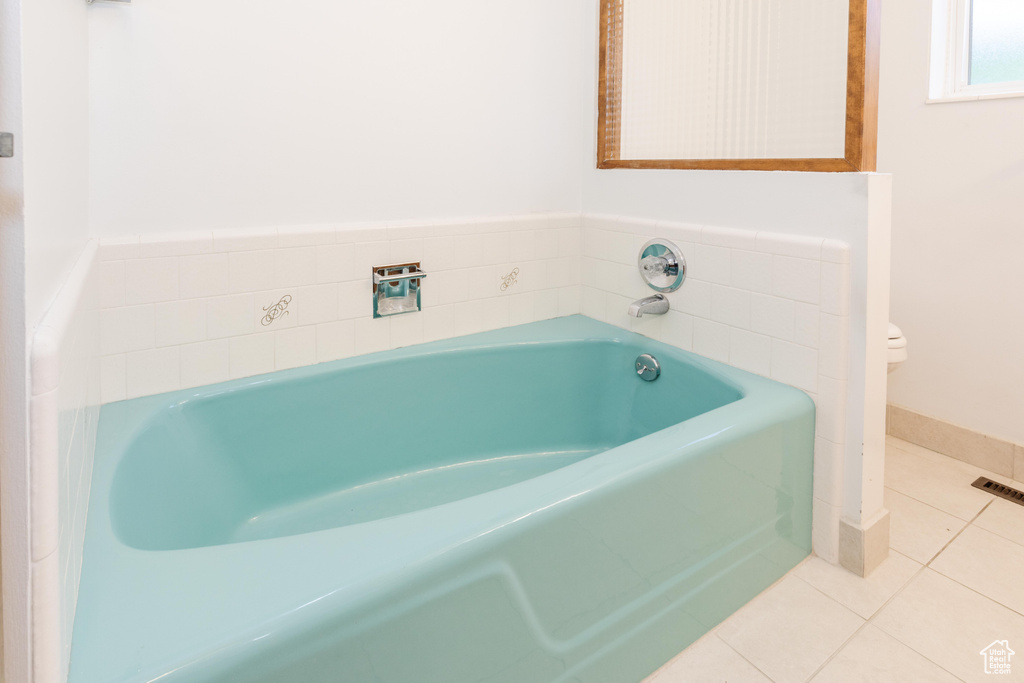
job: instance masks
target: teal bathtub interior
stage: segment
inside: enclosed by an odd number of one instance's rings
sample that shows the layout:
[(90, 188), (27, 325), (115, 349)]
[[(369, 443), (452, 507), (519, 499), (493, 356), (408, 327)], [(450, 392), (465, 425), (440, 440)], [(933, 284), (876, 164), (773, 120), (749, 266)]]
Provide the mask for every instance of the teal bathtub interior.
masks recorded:
[[(101, 413), (71, 662), (71, 682), (281, 681), (639, 681), (785, 573), (810, 552), (813, 402), (802, 392), (581, 316), (574, 316), (105, 406)], [(641, 352), (656, 355), (663, 369), (658, 381), (641, 381), (632, 364)]]

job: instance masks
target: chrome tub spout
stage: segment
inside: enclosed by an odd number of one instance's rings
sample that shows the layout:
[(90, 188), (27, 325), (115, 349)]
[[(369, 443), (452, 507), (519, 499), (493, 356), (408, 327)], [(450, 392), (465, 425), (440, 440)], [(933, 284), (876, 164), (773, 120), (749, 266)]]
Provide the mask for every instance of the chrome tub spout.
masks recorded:
[(632, 317), (639, 318), (646, 314), (649, 315), (661, 315), (667, 313), (669, 309), (669, 301), (663, 294), (656, 294), (651, 296), (640, 299), (629, 305), (628, 314)]

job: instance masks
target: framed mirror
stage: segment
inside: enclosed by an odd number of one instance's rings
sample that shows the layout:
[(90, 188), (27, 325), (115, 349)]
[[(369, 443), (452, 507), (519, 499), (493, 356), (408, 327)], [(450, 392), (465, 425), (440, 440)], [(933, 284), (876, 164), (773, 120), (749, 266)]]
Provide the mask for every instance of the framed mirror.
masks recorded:
[(601, 0), (597, 162), (599, 168), (713, 169), (815, 171), (874, 171), (877, 130), (877, 97), (880, 0)]

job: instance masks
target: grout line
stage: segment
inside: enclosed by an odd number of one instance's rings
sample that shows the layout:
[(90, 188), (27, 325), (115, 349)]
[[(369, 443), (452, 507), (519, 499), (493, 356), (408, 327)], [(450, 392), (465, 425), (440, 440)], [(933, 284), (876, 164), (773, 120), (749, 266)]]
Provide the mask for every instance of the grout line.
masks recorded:
[[(932, 508), (954, 518), (969, 524), (973, 521), (973, 518), (969, 519), (964, 518), (947, 510), (944, 510), (932, 504), (922, 500), (907, 492), (888, 485), (884, 487), (924, 505)], [(971, 482), (967, 482), (968, 487)], [(984, 507), (987, 507), (987, 502)]]
[(723, 639), (716, 634), (714, 635), (719, 641), (752, 667), (770, 681), (774, 681), (775, 680), (753, 662), (739, 652)]
[[(981, 597), (1020, 616), (1024, 617), (1024, 611), (1019, 610), (1007, 605), (992, 597), (983, 593), (977, 589), (967, 585), (956, 579), (938, 570), (931, 569), (936, 573), (945, 578), (959, 585)], [(993, 500), (988, 503), (965, 527), (930, 560), (926, 567), (930, 568), (931, 563), (940, 555), (970, 526), (974, 525), (974, 523), (989, 506), (996, 501)], [(983, 527), (975, 526), (975, 528), (984, 531), (989, 531)], [(1013, 541), (1006, 539), (1009, 542), (1018, 545)], [(1002, 537), (992, 532), (988, 532), (997, 536)]]
[(930, 567), (933, 561), (940, 555), (970, 526), (981, 516), (981, 514), (995, 501), (991, 500), (986, 503), (978, 513), (969, 521), (923, 566)]
[[(812, 550), (812, 553), (786, 573), (770, 586), (760, 593), (721, 623), (712, 631), (715, 632), (729, 620), (741, 613), (744, 609), (753, 604), (756, 599), (763, 595), (786, 579), (791, 577), (798, 580), (819, 593), (829, 600), (833, 602), (838, 606), (859, 618), (864, 619), (834, 598), (826, 594), (817, 587), (798, 576), (796, 572), (800, 567), (816, 559), (823, 559), (815, 555)], [(734, 651), (738, 655), (770, 680), (775, 681), (767, 673), (763, 671), (755, 664), (734, 648), (724, 639), (719, 638), (725, 645)]]
[[(931, 450), (896, 437), (891, 438), (902, 441), (909, 444), (930, 452), (952, 462), (954, 467), (959, 467), (966, 466), (977, 470), (982, 474), (987, 475), (991, 478), (997, 481), (1001, 479), (1010, 479), (1012, 482), (1012, 477), (1007, 477), (969, 462)], [(902, 447), (900, 445), (887, 443), (885, 447), (895, 449), (906, 455), (928, 461), (929, 458)], [(891, 434), (886, 436), (892, 436)]]
[[(867, 619), (839, 646), (829, 656), (805, 681), (810, 681), (816, 676), (865, 629), (868, 625), (872, 623), (875, 617), (880, 613), (908, 586), (927, 568), (927, 565), (922, 564), (916, 572), (887, 600)], [(884, 631), (882, 632), (885, 633), (907, 647), (911, 647)]]
[[(936, 507), (891, 487), (886, 487), (917, 502), (950, 516), (964, 523), (948, 542), (926, 562), (920, 564), (919, 568), (881, 605), (839, 646), (809, 675), (806, 681), (810, 681), (834, 660), (869, 624), (873, 625), (875, 619), (913, 583), (928, 569), (964, 587), (983, 598), (1003, 607), (1015, 613), (1020, 613), (982, 593), (951, 578), (931, 568), (932, 562), (940, 555), (969, 527), (975, 524), (978, 518), (995, 502), (995, 498), (986, 502), (978, 512), (969, 520), (964, 520)], [(741, 653), (734, 648), (717, 634), (720, 628), (731, 619), (743, 612), (745, 608), (752, 604), (757, 598), (746, 604), (709, 632), (707, 636), (714, 635), (727, 647), (742, 659), (771, 680), (769, 676)], [(815, 556), (812, 554), (778, 580), (761, 592), (758, 597), (762, 596), (783, 580), (791, 575), (809, 585), (830, 600), (859, 617), (864, 619), (831, 596), (799, 577), (795, 573), (797, 569)], [(883, 629), (878, 629), (889, 637), (915, 652), (958, 681), (962, 679), (946, 669), (933, 660)], [(890, 548), (890, 552), (906, 557), (903, 553)], [(673, 658), (666, 666), (677, 658)], [(982, 526), (977, 528), (985, 530)], [(1015, 542), (1007, 538), (1011, 542)]]
[[(921, 575), (930, 568), (931, 563), (955, 541), (963, 532), (968, 527), (978, 518), (991, 503), (991, 500), (945, 544), (941, 550), (925, 563), (887, 600), (879, 607), (858, 631), (858, 633), (869, 624), (873, 624), (876, 617), (880, 614), (909, 586)], [(948, 673), (959, 680), (963, 680), (946, 669), (923, 653), (919, 652), (909, 644), (901, 640), (883, 629), (878, 629), (898, 642), (920, 655), (940, 669)]]
[(712, 637), (716, 638), (724, 645), (735, 653), (742, 659), (747, 662), (771, 681), (770, 677), (752, 662), (740, 653), (726, 641), (718, 635), (718, 631), (728, 622), (738, 616), (761, 597), (781, 583), (800, 567), (818, 557), (812, 552), (795, 566), (784, 574), (739, 608), (709, 630), (703, 635), (674, 656), (651, 675), (652, 677), (661, 670), (666, 668), (691, 648), (703, 640)]
[[(868, 619), (839, 647), (823, 662), (807, 680), (811, 680), (817, 675), (855, 638), (870, 624), (874, 622), (875, 618), (926, 570), (930, 568), (931, 563), (955, 541), (963, 532), (970, 525), (984, 512), (993, 501), (990, 501), (969, 521), (934, 555), (927, 562), (922, 564), (917, 571), (894, 592), (892, 596), (876, 609)], [(884, 633), (898, 642), (916, 652), (923, 657), (956, 678), (959, 678), (934, 661), (901, 640), (879, 628)], [(896, 552), (890, 547), (891, 552)]]
[[(838, 601), (837, 599), (826, 593), (821, 589), (793, 573), (794, 577), (798, 579), (827, 598), (831, 601), (836, 603), (838, 606), (864, 621), (868, 621), (866, 619), (849, 607)], [(849, 571), (838, 565), (831, 565), (837, 567), (845, 571)], [(795, 572), (797, 568), (795, 568), (790, 572)]]
[[(863, 623), (829, 655), (804, 681), (810, 681), (842, 651), (866, 626), (871, 619), (866, 619), (859, 614), (816, 586), (806, 581), (803, 582), (816, 590), (830, 600), (862, 620)], [(836, 566), (843, 571), (849, 571), (844, 568)], [(906, 582), (908, 583), (914, 576)]]
[(949, 512), (927, 502), (920, 500), (905, 492), (887, 485), (885, 488), (891, 491), (916, 502), (957, 520), (964, 523), (965, 527), (970, 522)]
[[(971, 524), (974, 524), (977, 529), (981, 530), (994, 535), (1008, 542), (1024, 548), (1024, 545), (1020, 541), (1010, 538), (988, 528), (977, 525), (972, 521)], [(997, 501), (994, 499), (989, 505), (993, 504)], [(986, 506), (987, 509), (990, 506)]]

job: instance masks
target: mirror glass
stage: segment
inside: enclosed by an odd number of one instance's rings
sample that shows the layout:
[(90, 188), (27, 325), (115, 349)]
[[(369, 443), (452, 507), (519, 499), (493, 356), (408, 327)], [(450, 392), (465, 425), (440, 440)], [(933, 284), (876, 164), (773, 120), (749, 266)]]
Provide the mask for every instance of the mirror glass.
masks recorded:
[(774, 159), (843, 158), (846, 132), (848, 37), (850, 26), (849, 0), (620, 0), (616, 73), (620, 95), (619, 160), (703, 159)]

